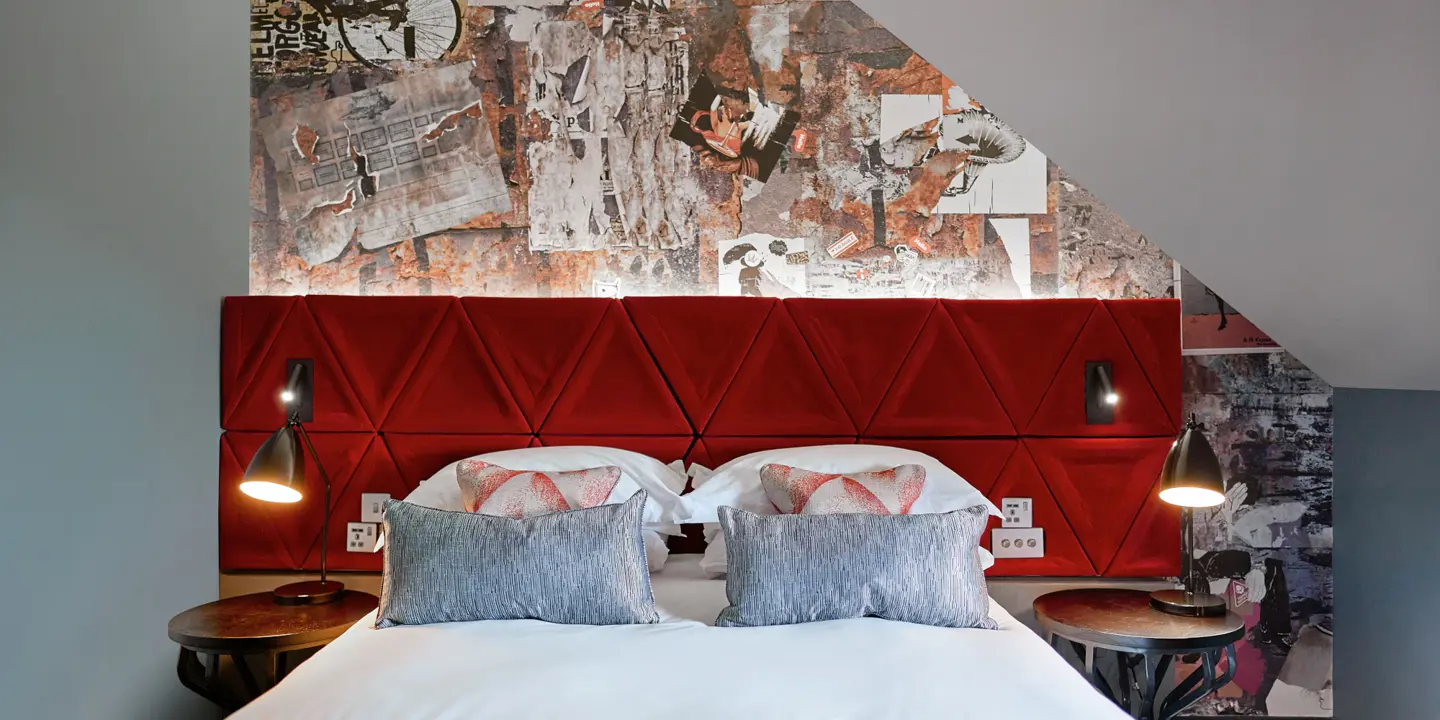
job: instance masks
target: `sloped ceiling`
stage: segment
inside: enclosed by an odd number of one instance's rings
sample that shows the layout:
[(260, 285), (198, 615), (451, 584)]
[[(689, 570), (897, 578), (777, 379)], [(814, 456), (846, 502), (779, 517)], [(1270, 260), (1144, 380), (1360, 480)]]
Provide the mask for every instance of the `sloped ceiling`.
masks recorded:
[(855, 0), (891, 31), (994, 110), (1140, 230), (1333, 385), (1440, 390), (1440, 163), (1436, 131), (1440, 122), (1440, 7), (1434, 0), (1307, 0), (1144, 2), (1137, 0), (947, 0)]

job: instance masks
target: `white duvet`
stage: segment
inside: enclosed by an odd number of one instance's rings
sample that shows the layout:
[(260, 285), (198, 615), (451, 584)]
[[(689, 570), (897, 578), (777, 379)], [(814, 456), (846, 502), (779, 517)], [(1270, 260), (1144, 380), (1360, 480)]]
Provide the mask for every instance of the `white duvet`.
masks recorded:
[(248, 720), (275, 718), (340, 718), (642, 720), (875, 720), (906, 718), (986, 719), (1071, 718), (1121, 719), (1126, 717), (1035, 635), (996, 604), (991, 611), (999, 631), (945, 629), (869, 618), (763, 628), (716, 628), (708, 625), (726, 603), (723, 580), (704, 579), (693, 556), (675, 556), (652, 580), (664, 621), (655, 625), (599, 627), (554, 625), (537, 621), (493, 621), (376, 629), (368, 616), (232, 718)]

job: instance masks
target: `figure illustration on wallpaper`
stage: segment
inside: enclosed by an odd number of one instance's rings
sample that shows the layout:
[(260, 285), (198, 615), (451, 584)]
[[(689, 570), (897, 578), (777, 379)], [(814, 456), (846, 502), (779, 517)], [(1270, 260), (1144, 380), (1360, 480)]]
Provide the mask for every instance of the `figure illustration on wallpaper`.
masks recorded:
[(1015, 131), (988, 111), (981, 109), (969, 109), (961, 112), (942, 116), (941, 124), (940, 146), (942, 150), (959, 150), (969, 153), (959, 183), (945, 190), (947, 197), (970, 193), (981, 174), (988, 166), (1009, 163), (1018, 159), (1026, 149), (1026, 141)]
[(804, 250), (804, 239), (782, 239), (753, 233), (739, 239), (720, 242), (719, 294), (759, 297), (790, 297), (804, 295), (806, 290), (806, 267), (809, 257)]
[(707, 77), (702, 75), (692, 88), (686, 102), (680, 109), (669, 136), (690, 146), (700, 158), (701, 165), (766, 181), (783, 154), (799, 120), (799, 113), (774, 103), (762, 101), (754, 88), (743, 93), (719, 88)]

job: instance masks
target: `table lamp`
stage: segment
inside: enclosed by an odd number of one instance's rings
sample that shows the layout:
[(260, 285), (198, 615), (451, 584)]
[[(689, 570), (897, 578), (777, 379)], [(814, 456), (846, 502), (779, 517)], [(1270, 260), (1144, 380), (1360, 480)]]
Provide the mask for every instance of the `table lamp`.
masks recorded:
[(306, 488), (302, 448), (311, 455), (324, 486), (323, 518), (320, 539), (320, 580), (290, 583), (273, 590), (274, 602), (284, 605), (322, 604), (337, 600), (344, 589), (344, 584), (327, 580), (327, 547), (331, 485), (301, 421), (310, 419), (311, 379), (311, 364), (307, 361), (291, 361), (290, 378), (281, 396), (286, 408), (287, 423), (265, 441), (247, 466), (240, 488), (246, 495), (265, 502), (294, 503), (302, 499)]
[(1182, 508), (1182, 589), (1155, 591), (1150, 597), (1151, 607), (1172, 614), (1202, 617), (1224, 615), (1227, 609), (1224, 598), (1208, 592), (1208, 583), (1195, 571), (1193, 508), (1219, 506), (1225, 501), (1224, 484), (1220, 463), (1193, 413), (1186, 426), (1174, 443), (1166, 458), (1160, 480), (1162, 500)]

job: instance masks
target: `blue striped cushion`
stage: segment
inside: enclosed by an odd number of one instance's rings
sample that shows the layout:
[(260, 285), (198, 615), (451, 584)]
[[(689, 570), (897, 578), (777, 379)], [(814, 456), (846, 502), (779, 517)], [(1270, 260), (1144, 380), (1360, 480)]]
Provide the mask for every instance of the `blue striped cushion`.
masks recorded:
[(995, 622), (988, 617), (989, 599), (976, 547), (988, 521), (988, 508), (977, 506), (941, 514), (883, 515), (852, 513), (821, 515), (760, 515), (725, 506), (718, 511), (728, 550), (727, 594), (730, 604), (717, 618), (717, 626), (765, 626), (870, 616), (936, 626), (995, 629)]
[(434, 509), (395, 500), (386, 504), (384, 574), (376, 627), (464, 621), (532, 618), (556, 623), (604, 625), (658, 622), (641, 534), (646, 493), (640, 490), (626, 502), (521, 519)]

